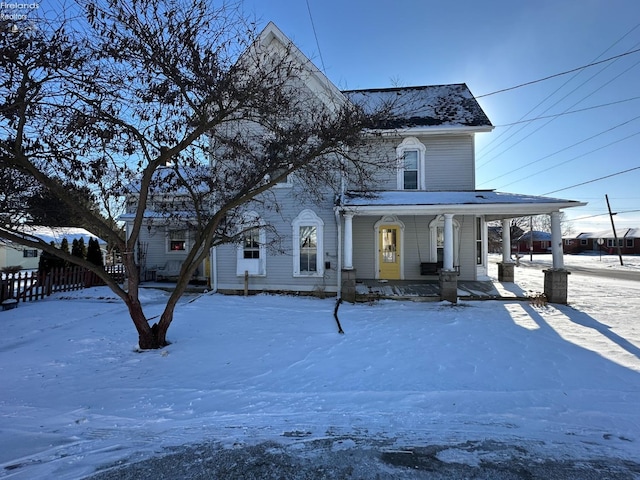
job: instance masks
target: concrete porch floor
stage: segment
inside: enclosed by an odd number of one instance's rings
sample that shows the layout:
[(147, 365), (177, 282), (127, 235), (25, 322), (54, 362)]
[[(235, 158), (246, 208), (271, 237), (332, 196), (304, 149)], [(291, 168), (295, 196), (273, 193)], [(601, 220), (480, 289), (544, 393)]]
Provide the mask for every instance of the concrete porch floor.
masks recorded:
[[(386, 280), (365, 279), (356, 281), (356, 301), (368, 301), (376, 299), (398, 299), (420, 301), (440, 301), (440, 295), (439, 280)], [(459, 300), (520, 299), (527, 299), (525, 292), (512, 283), (500, 283), (489, 280), (485, 281), (468, 281), (460, 280), (457, 285)]]

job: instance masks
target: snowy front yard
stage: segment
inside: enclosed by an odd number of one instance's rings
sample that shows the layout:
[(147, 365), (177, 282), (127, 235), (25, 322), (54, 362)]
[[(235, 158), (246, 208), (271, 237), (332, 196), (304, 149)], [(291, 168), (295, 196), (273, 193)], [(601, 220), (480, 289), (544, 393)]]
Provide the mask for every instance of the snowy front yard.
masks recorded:
[[(2, 478), (77, 478), (93, 473), (99, 466), (125, 459), (142, 459), (168, 446), (211, 440), (227, 445), (274, 439), (317, 438), (348, 433), (393, 440), (397, 445), (491, 439), (537, 447), (541, 456), (560, 458), (609, 457), (640, 461), (640, 283), (571, 275), (568, 306), (535, 307), (526, 302), (502, 301), (465, 302), (459, 305), (386, 301), (371, 305), (343, 305), (338, 313), (346, 335), (339, 335), (333, 317), (334, 300), (277, 296), (236, 297), (216, 295), (186, 297), (169, 332), (170, 346), (160, 351), (135, 353), (135, 331), (125, 309), (107, 289), (99, 288), (59, 295), (0, 313), (0, 465)], [(542, 274), (530, 268), (516, 268), (516, 281), (526, 291), (542, 290)], [(145, 293), (148, 315), (159, 314), (165, 294), (151, 289)]]

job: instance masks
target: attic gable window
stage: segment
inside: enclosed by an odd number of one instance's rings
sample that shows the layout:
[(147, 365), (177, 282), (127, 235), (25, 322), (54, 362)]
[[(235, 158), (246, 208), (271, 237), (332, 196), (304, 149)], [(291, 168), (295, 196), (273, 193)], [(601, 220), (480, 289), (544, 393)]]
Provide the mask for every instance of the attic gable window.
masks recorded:
[(426, 148), (416, 137), (407, 137), (396, 149), (398, 161), (397, 186), (398, 190), (424, 190), (426, 181), (425, 176), (425, 156)]

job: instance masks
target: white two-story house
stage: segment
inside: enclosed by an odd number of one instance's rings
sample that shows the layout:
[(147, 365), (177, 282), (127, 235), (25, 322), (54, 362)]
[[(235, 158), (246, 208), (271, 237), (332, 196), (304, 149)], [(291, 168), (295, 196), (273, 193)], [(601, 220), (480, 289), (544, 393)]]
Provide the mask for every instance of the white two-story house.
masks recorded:
[[(387, 165), (373, 173), (373, 185), (366, 191), (358, 191), (347, 174), (320, 198), (312, 200), (301, 191), (304, 187), (293, 174), (270, 190), (268, 201), (246, 206), (244, 217), (255, 225), (236, 242), (212, 248), (208, 264), (202, 267), (214, 289), (222, 292), (255, 291), (311, 292), (315, 290), (339, 294), (352, 300), (355, 282), (367, 280), (439, 280), (445, 298), (453, 300), (457, 280), (487, 280), (487, 221), (539, 214), (551, 214), (558, 245), (554, 250), (554, 270), (563, 270), (559, 215), (561, 209), (584, 205), (576, 201), (475, 189), (475, 134), (491, 132), (493, 126), (465, 84), (340, 91), (309, 60), (305, 59), (310, 92), (323, 88), (322, 95), (374, 107), (393, 98), (394, 121), (379, 125), (373, 131), (363, 132), (371, 151), (388, 160)], [(179, 260), (189, 243), (189, 231), (167, 225), (157, 236), (142, 239), (150, 245), (145, 252), (147, 265), (162, 266), (170, 259)], [(270, 23), (260, 37), (290, 45), (290, 40), (274, 25)], [(504, 264), (508, 266), (510, 258), (505, 255)]]

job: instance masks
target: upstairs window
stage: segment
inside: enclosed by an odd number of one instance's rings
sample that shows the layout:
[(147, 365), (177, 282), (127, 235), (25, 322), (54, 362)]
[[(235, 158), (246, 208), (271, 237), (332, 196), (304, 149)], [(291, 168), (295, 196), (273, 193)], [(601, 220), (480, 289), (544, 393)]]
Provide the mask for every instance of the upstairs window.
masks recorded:
[(404, 152), (403, 167), (403, 189), (408, 190), (418, 190), (418, 176), (419, 172), (418, 165), (418, 150), (408, 150)]
[(425, 175), (425, 158), (426, 148), (416, 137), (407, 137), (396, 149), (398, 161), (397, 186), (398, 190), (424, 190), (426, 182)]

